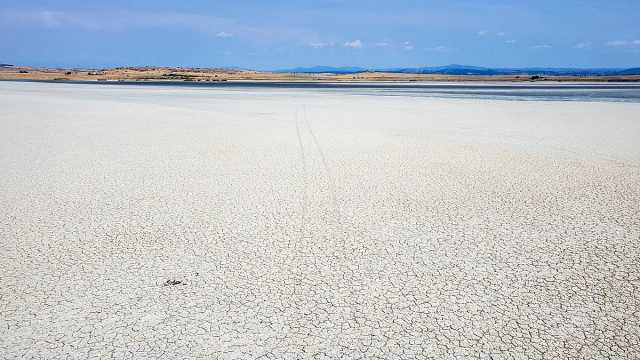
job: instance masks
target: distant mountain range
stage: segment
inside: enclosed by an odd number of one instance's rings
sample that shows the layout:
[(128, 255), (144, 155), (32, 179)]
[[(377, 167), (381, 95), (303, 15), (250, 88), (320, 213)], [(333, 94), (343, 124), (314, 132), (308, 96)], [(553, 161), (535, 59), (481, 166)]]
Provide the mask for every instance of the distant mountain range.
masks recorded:
[(640, 67), (624, 69), (625, 68), (563, 68), (541, 67), (519, 68), (492, 68), (453, 64), (445, 66), (429, 67), (397, 68), (376, 68), (369, 69), (357, 67), (335, 67), (325, 66), (301, 67), (276, 71), (284, 73), (307, 73), (311, 74), (318, 73), (347, 74), (352, 74), (366, 72), (382, 72), (397, 73), (420, 74), (464, 75), (539, 75), (572, 76), (593, 76), (640, 75)]
[(320, 66), (314, 66), (312, 67), (301, 67), (290, 69), (281, 70), (277, 70), (274, 72), (287, 73), (321, 73), (344, 74), (348, 74), (365, 72), (370, 70), (358, 67), (342, 67)]

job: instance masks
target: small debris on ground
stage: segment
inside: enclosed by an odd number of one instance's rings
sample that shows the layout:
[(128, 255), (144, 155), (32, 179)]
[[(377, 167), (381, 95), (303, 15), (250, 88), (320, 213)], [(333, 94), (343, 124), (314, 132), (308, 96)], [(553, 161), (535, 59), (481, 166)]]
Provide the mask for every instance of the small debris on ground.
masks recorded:
[(184, 282), (177, 280), (168, 280), (162, 285), (165, 286), (172, 286), (181, 284), (185, 285), (187, 285), (182, 283)]

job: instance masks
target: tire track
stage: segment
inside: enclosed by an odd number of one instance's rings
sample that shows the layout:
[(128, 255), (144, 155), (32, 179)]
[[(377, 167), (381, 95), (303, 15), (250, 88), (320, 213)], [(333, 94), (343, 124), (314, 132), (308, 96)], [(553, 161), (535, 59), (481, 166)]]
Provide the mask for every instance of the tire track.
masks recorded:
[[(344, 231), (340, 209), (337, 202), (337, 195), (335, 178), (334, 176), (332, 167), (329, 164), (325, 155), (322, 147), (310, 123), (307, 118), (306, 113), (306, 107), (307, 106), (303, 105), (303, 114), (302, 118), (304, 122), (316, 148), (320, 156), (323, 167), (326, 174), (332, 205), (334, 211), (334, 215), (337, 222), (343, 233)], [(343, 246), (344, 244), (344, 238), (343, 240)]]
[[(300, 243), (302, 242), (305, 236), (306, 219), (308, 208), (307, 190), (308, 188), (308, 179), (305, 153), (304, 146), (300, 129), (299, 119), (299, 115), (298, 110), (295, 111), (295, 117), (296, 133), (299, 147), (301, 163), (302, 163), (303, 186), (301, 200), (301, 209), (299, 242)], [(288, 247), (291, 248), (291, 239), (289, 239)]]

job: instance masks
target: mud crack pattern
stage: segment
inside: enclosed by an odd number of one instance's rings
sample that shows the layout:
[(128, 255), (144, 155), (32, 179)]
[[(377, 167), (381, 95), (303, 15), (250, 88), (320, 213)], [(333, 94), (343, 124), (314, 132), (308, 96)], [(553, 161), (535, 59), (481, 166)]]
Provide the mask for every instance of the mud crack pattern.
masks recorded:
[(513, 102), (362, 96), (301, 91), (264, 90), (238, 91), (80, 85), (0, 83), (0, 358), (70, 358), (333, 359), (556, 359), (560, 358), (629, 359), (640, 358), (640, 162), (638, 104)]

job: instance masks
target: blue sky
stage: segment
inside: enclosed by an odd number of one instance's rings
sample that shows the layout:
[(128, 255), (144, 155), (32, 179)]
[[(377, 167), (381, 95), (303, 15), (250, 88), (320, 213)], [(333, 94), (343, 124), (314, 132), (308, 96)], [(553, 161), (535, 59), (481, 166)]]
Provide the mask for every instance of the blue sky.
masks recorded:
[(179, 1), (149, 0), (75, 1), (0, 0), (0, 62), (23, 65), (69, 67), (102, 67), (136, 65), (201, 66), (231, 66), (259, 69), (274, 69), (316, 65), (377, 67), (430, 66), (454, 63), (470, 65), (512, 67), (541, 66), (572, 67), (640, 67), (640, 1), (632, 0), (445, 1), (397, 0), (393, 1), (327, 0), (305, 1), (279, 0)]

